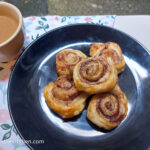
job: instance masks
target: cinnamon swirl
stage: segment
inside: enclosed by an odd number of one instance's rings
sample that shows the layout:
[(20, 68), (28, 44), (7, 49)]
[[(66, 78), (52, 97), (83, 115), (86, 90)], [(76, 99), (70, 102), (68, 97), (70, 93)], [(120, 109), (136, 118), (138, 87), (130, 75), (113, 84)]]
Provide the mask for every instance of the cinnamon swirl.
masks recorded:
[(114, 89), (111, 91), (106, 93), (100, 94), (93, 96), (89, 104), (87, 111), (87, 118), (92, 122), (99, 127), (104, 128), (109, 130), (114, 128), (117, 127), (126, 116), (128, 110), (127, 103), (127, 99), (124, 93), (123, 93), (118, 85), (116, 85)]
[(86, 92), (92, 94), (100, 93), (108, 91), (112, 89), (116, 85), (118, 78), (117, 73), (114, 62), (113, 61), (110, 57), (108, 57), (105, 59), (102, 57), (95, 58), (91, 57), (89, 58), (87, 58), (79, 62), (75, 67), (73, 73), (73, 77), (77, 90)]
[(85, 54), (78, 50), (68, 49), (66, 49), (60, 52), (56, 55), (56, 67), (58, 75), (65, 75), (69, 77), (72, 77), (73, 73), (74, 66), (80, 61), (84, 58), (88, 57)]
[(103, 44), (105, 43), (92, 43), (90, 46), (90, 56), (95, 57), (103, 56), (106, 57), (111, 57), (115, 63), (116, 68), (118, 72), (119, 73), (123, 71), (125, 67), (125, 63), (121, 48), (120, 47), (117, 43), (111, 42), (106, 42), (108, 43)]
[(75, 87), (73, 80), (65, 76), (59, 76), (55, 82), (50, 82), (44, 89), (44, 96), (47, 102), (51, 109), (63, 118), (70, 118), (77, 115), (81, 113), (85, 106), (87, 97), (88, 97), (88, 93), (87, 95), (86, 93), (77, 91), (77, 90)]

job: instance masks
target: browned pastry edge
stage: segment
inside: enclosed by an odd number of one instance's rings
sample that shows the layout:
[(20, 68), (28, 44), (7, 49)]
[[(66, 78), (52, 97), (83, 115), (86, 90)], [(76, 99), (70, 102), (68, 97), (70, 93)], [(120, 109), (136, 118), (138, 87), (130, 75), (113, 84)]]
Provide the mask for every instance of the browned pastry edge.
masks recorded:
[(119, 73), (123, 71), (125, 67), (125, 63), (121, 48), (120, 47), (117, 43), (112, 42), (108, 42), (106, 43), (94, 43), (90, 44), (90, 56), (95, 57), (103, 56), (106, 57), (111, 57), (115, 63), (116, 68), (118, 72)]
[(127, 99), (125, 95), (121, 90), (117, 84), (114, 89), (110, 92), (106, 93), (98, 94), (92, 97), (92, 98), (89, 104), (87, 111), (87, 116), (89, 120), (99, 127), (101, 127), (109, 130), (114, 128), (118, 126), (125, 117), (126, 117), (128, 109), (127, 104)]
[(115, 86), (118, 80), (117, 72), (113, 61), (111, 58), (107, 58), (105, 59), (102, 57), (97, 58), (89, 57), (91, 58), (87, 58), (77, 64), (74, 69), (73, 76), (73, 77), (77, 90), (86, 92), (92, 94), (100, 93), (104, 92), (109, 91)]
[[(87, 97), (88, 97), (88, 94), (82, 92), (78, 92), (75, 87), (72, 81), (68, 82), (69, 81), (70, 80), (65, 78), (67, 77), (63, 77), (61, 76), (54, 82), (50, 82), (46, 87), (45, 85), (44, 92), (44, 96), (47, 102), (51, 109), (63, 118), (70, 118), (75, 116), (81, 113), (85, 106)], [(67, 81), (64, 80), (69, 80)], [(60, 82), (59, 80), (60, 78)]]
[(69, 49), (65, 49), (61, 51), (56, 55), (56, 68), (58, 75), (65, 75), (71, 78), (72, 78), (73, 72), (73, 70), (76, 64), (82, 60), (87, 57), (85, 54), (78, 50)]

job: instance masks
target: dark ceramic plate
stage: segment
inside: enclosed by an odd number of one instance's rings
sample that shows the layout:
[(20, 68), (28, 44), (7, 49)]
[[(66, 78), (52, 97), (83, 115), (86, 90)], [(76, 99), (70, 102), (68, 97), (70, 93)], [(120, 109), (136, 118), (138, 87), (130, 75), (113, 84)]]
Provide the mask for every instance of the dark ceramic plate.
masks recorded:
[[(12, 119), (21, 137), (26, 140), (44, 140), (44, 144), (28, 144), (29, 147), (38, 150), (114, 150), (146, 150), (150, 148), (150, 72), (150, 55), (139, 43), (127, 35), (119, 31), (105, 26), (81, 24), (82, 25), (73, 25), (59, 28), (49, 32), (38, 39), (28, 46), (21, 56), (18, 60), (12, 72), (9, 83), (8, 92), (8, 103)], [(91, 123), (86, 118), (86, 108), (81, 115), (69, 120), (63, 120), (54, 113), (48, 106), (43, 96), (43, 87), (51, 81), (55, 80), (57, 76), (55, 65), (55, 57), (58, 52), (65, 48), (72, 48), (79, 49), (88, 55), (89, 53), (89, 44), (93, 42), (106, 42), (109, 41), (117, 42), (121, 47), (125, 57), (126, 67), (124, 72), (119, 75), (119, 85), (126, 95), (128, 99), (128, 113), (126, 119), (116, 128), (114, 130), (108, 131), (98, 128)]]

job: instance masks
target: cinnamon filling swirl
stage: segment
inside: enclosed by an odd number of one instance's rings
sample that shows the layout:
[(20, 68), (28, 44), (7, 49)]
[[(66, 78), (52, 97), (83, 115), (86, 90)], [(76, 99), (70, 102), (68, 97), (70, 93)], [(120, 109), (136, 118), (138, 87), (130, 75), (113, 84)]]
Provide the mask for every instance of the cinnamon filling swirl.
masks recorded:
[(122, 105), (121, 102), (119, 100), (119, 96), (118, 96), (114, 94), (103, 94), (99, 99), (97, 103), (97, 107), (96, 108), (98, 113), (106, 119), (111, 122), (120, 122), (122, 121), (124, 117), (124, 113), (122, 107), (121, 109)]
[(64, 76), (65, 77), (60, 76), (60, 78), (59, 76), (55, 82), (55, 84), (52, 90), (52, 93), (55, 98), (59, 100), (67, 101), (71, 101), (79, 95), (79, 93), (75, 87), (75, 86), (74, 82), (70, 79), (68, 79), (68, 78)]
[(99, 56), (103, 56), (101, 55), (106, 56), (110, 56), (112, 58), (116, 65), (121, 63), (121, 61), (122, 61), (120, 56), (119, 56), (115, 50), (111, 49), (104, 49), (100, 52)]
[(72, 53), (74, 52), (65, 51), (67, 52), (60, 53), (58, 57), (59, 61), (63, 61), (65, 64), (70, 66), (75, 65), (80, 61), (81, 61), (81, 57), (78, 55), (76, 54), (78, 53)]
[(109, 70), (108, 68), (108, 64), (106, 64), (105, 60), (101, 58), (99, 59), (90, 59), (86, 61), (85, 61), (81, 64), (79, 72), (81, 77), (83, 78), (81, 79), (83, 79), (90, 82), (100, 82), (100, 79), (103, 78), (103, 77), (107, 72)]

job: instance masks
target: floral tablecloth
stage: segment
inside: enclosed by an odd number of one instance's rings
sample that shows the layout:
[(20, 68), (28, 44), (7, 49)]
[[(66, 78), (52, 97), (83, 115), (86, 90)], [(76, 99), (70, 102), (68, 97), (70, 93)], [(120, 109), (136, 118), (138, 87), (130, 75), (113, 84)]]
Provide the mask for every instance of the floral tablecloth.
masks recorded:
[[(83, 23), (97, 24), (109, 26), (113, 27), (115, 19), (115, 15), (109, 15), (105, 16), (46, 16), (38, 17), (34, 16), (26, 18), (24, 20), (26, 36), (24, 47), (25, 47), (34, 40), (44, 33), (47, 32), (52, 29), (62, 26), (70, 24)], [(29, 149), (24, 143), (21, 139), (16, 130), (11, 120), (8, 109), (7, 100), (7, 87), (10, 74), (17, 59), (16, 57), (16, 59), (6, 62), (0, 63), (0, 150), (25, 150)]]

